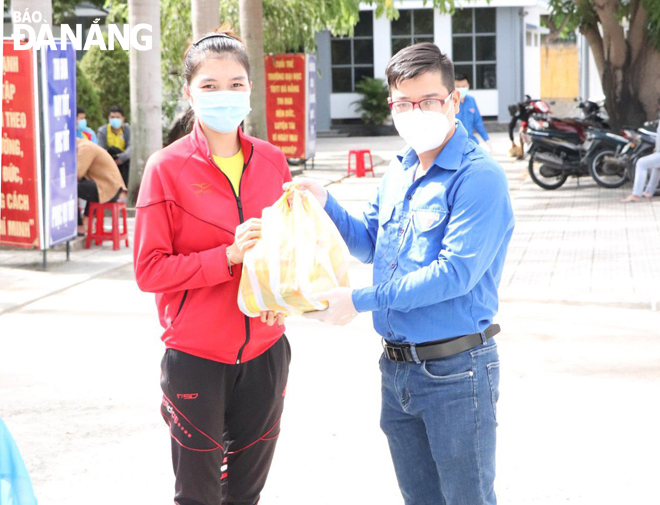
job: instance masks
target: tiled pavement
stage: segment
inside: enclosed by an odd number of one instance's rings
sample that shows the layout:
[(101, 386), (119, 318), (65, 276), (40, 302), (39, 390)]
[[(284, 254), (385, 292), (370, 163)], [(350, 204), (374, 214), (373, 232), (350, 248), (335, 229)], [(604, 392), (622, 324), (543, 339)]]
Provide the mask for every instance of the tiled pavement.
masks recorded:
[[(599, 188), (590, 179), (570, 180), (559, 190), (547, 191), (536, 186), (527, 175), (525, 162), (512, 161), (507, 155), (508, 141), (505, 134), (494, 133), (495, 157), (507, 173), (517, 221), (516, 231), (511, 243), (500, 291), (503, 301), (528, 300), (573, 303), (596, 303), (657, 309), (660, 304), (660, 200), (622, 205), (619, 201), (630, 190), (629, 186), (615, 190)], [(112, 251), (109, 243), (100, 248), (73, 251), (71, 262), (65, 262), (62, 251), (49, 252), (49, 272), (41, 272), (41, 253), (33, 251), (0, 250), (0, 313), (130, 263), (131, 251), (124, 248), (118, 252)], [(304, 175), (322, 180), (349, 210), (357, 212), (372, 195), (389, 161), (404, 145), (399, 137), (349, 138), (320, 139), (313, 171), (310, 164)], [(371, 148), (376, 166), (376, 177), (346, 178), (346, 155), (349, 148)]]

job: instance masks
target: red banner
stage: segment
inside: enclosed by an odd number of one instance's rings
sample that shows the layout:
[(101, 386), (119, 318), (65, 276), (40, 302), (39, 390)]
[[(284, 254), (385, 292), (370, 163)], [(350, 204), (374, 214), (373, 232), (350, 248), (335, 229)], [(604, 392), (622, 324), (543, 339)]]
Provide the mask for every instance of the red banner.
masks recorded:
[(267, 126), (269, 141), (283, 151), (287, 158), (305, 158), (306, 122), (306, 85), (305, 54), (279, 54), (265, 56), (266, 88), (267, 118)]
[(2, 172), (0, 206), (0, 244), (32, 248), (40, 248), (39, 199), (39, 166), (37, 155), (35, 128), (35, 99), (33, 59), (34, 55), (32, 50), (13, 50), (13, 40), (4, 41), (3, 68), (2, 148)]

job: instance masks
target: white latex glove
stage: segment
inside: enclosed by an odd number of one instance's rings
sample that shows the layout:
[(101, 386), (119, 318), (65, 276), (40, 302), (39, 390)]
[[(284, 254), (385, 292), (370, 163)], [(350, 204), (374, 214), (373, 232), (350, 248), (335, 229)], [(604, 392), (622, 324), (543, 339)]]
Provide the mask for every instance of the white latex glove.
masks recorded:
[(314, 319), (336, 325), (345, 325), (351, 322), (358, 314), (354, 306), (352, 299), (352, 289), (344, 287), (334, 288), (324, 293), (320, 293), (311, 297), (312, 300), (321, 302), (325, 301), (329, 303), (329, 307), (324, 310), (305, 313), (303, 316), (309, 319)]

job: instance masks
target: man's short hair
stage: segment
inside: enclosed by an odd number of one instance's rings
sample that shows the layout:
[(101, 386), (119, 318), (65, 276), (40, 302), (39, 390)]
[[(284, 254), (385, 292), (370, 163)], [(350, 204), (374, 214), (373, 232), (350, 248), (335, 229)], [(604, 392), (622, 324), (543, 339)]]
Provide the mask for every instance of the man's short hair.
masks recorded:
[(454, 90), (454, 67), (451, 59), (438, 48), (435, 44), (428, 42), (423, 42), (406, 47), (393, 56), (389, 62), (386, 69), (386, 74), (388, 86), (390, 90), (394, 87), (397, 87), (402, 81), (414, 78), (426, 72), (440, 72), (443, 84), (450, 92)]
[(77, 115), (81, 114), (85, 114), (85, 110), (81, 107), (77, 107)]
[(123, 116), (125, 115), (123, 110), (121, 106), (117, 105), (112, 105), (109, 109), (109, 113), (114, 113), (112, 112), (119, 113)]
[(470, 81), (467, 75), (463, 73), (458, 73), (456, 74), (455, 75), (455, 81), (462, 81), (464, 80), (468, 82), (469, 85), (470, 83)]

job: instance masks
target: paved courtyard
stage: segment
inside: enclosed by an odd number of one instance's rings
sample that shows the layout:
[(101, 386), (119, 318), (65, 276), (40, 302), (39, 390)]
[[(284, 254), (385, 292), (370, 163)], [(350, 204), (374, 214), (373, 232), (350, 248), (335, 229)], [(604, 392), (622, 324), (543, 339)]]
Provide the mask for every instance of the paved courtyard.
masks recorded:
[[(497, 339), (502, 364), (501, 397), (498, 406), (498, 495), (501, 504), (523, 505), (655, 503), (660, 403), (656, 401), (660, 379), (660, 314), (657, 307), (660, 281), (660, 200), (627, 205), (618, 203), (629, 188), (604, 191), (585, 179), (550, 193), (536, 187), (526, 175), (526, 165), (508, 159), (506, 136), (495, 133), (495, 155), (509, 177), (517, 224), (501, 286), (501, 334)], [(0, 413), (21, 447), (41, 504), (171, 503), (173, 481), (169, 453), (169, 434), (159, 415), (159, 364), (163, 349), (152, 295), (139, 292), (133, 279), (130, 250), (112, 251), (109, 244), (88, 251), (75, 249), (68, 264), (62, 252), (51, 252), (49, 270), (41, 273), (39, 253), (0, 250)], [(368, 315), (362, 315), (340, 330), (296, 317), (287, 323), (293, 356), (282, 435), (262, 504), (267, 505), (379, 503), (385, 505), (402, 505), (385, 440), (378, 427), (380, 343)], [(397, 138), (320, 139), (316, 167), (307, 174), (322, 179), (345, 207), (357, 212), (374, 191), (379, 178), (345, 179), (345, 153), (352, 147), (371, 147), (379, 176), (402, 142)], [(351, 285), (360, 286), (370, 283), (370, 267), (351, 261)]]

